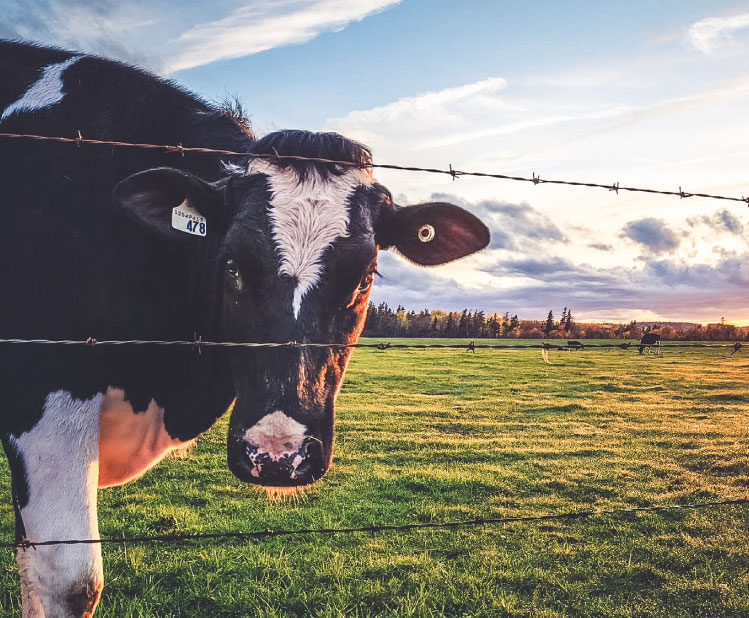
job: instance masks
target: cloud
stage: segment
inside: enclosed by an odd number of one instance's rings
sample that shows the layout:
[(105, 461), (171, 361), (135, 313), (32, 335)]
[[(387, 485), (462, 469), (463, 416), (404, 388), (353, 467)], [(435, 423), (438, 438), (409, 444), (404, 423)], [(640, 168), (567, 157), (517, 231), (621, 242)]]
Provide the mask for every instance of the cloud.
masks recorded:
[(438, 308), (456, 311), (465, 308), (516, 313), (524, 319), (542, 319), (550, 308), (570, 306), (576, 315), (591, 316), (595, 319), (631, 319), (643, 311), (658, 319), (698, 320), (717, 319), (724, 315), (731, 319), (745, 319), (747, 296), (741, 293), (749, 287), (749, 253), (725, 256), (715, 264), (688, 264), (676, 259), (647, 258), (637, 267), (595, 267), (588, 264), (575, 264), (559, 256), (505, 260), (497, 259), (493, 265), (483, 268), (496, 276), (498, 283), (483, 285), (467, 285), (460, 276), (447, 280), (437, 269), (419, 268), (388, 252), (380, 256), (380, 269), (384, 278), (376, 282), (372, 299), (374, 303), (386, 302), (392, 306), (403, 305), (408, 309)]
[(4, 0), (0, 37), (35, 41), (113, 58), (141, 65), (161, 73), (170, 73), (219, 61), (253, 54), (277, 47), (307, 42), (324, 32), (341, 30), (351, 23), (398, 4), (403, 0), (238, 0), (212, 5), (211, 15), (215, 15), (217, 7), (232, 5), (237, 7), (226, 16), (206, 23), (206, 6), (199, 3), (175, 3), (171, 6), (142, 0), (127, 2), (101, 2), (97, 0), (38, 0), (32, 3), (21, 0)]
[[(460, 204), (486, 221), (496, 236), (498, 230), (503, 232), (499, 246), (445, 267), (422, 268), (409, 263), (392, 252), (381, 253), (379, 270), (384, 276), (376, 282), (372, 299), (374, 303), (386, 302), (392, 306), (403, 305), (408, 309), (439, 308), (447, 310), (475, 309), (516, 313), (525, 319), (542, 319), (550, 308), (571, 307), (576, 316), (598, 320), (626, 320), (648, 315), (655, 319), (693, 320), (745, 319), (747, 296), (743, 291), (749, 288), (749, 254), (745, 251), (718, 251), (706, 256), (704, 261), (690, 261), (678, 256), (664, 257), (658, 254), (679, 243), (680, 236), (662, 221), (643, 219), (629, 222), (629, 230), (651, 253), (632, 261), (630, 266), (580, 263), (574, 258), (574, 240), (583, 246), (589, 237), (577, 239), (572, 228), (560, 228), (529, 205), (486, 201), (469, 202), (450, 196), (436, 195), (434, 199), (446, 199)], [(717, 222), (723, 211), (717, 211), (708, 220)], [(608, 251), (616, 248), (604, 243), (593, 243)]]
[(704, 215), (687, 219), (687, 223), (691, 226), (701, 224), (705, 225), (718, 232), (727, 232), (731, 234), (738, 235), (743, 234), (744, 226), (740, 219), (727, 210), (723, 209), (714, 213), (710, 216)]
[(734, 42), (732, 33), (743, 30), (749, 29), (749, 13), (743, 13), (729, 17), (711, 17), (703, 19), (693, 24), (687, 32), (687, 39), (697, 50), (706, 55), (711, 56), (732, 46)]
[(577, 121), (599, 121), (627, 113), (630, 108), (622, 105), (602, 105), (558, 104), (547, 100), (543, 93), (520, 99), (516, 92), (506, 98), (498, 95), (509, 85), (504, 78), (495, 76), (463, 85), (401, 98), (387, 104), (364, 110), (354, 110), (342, 117), (328, 118), (326, 127), (358, 138), (373, 144), (385, 144), (394, 136), (400, 144), (405, 143), (414, 151), (442, 148), (493, 137), (508, 136), (531, 130)]
[(506, 87), (507, 83), (505, 79), (498, 77), (491, 77), (476, 82), (424, 93), (414, 96), (401, 98), (391, 103), (366, 110), (354, 110), (342, 118), (335, 118), (328, 120), (328, 124), (362, 127), (392, 126), (404, 123), (415, 129), (425, 129), (461, 126), (466, 122), (457, 112), (464, 112), (469, 108), (490, 107), (498, 104), (493, 95)]
[(472, 203), (452, 194), (436, 193), (431, 196), (431, 200), (450, 202), (461, 206), (469, 210), (484, 221), (490, 229), (492, 237), (490, 245), (491, 249), (526, 250), (535, 251), (548, 243), (568, 243), (568, 239), (555, 223), (546, 215), (536, 210), (527, 203), (514, 204), (499, 200), (483, 200)]
[(669, 228), (663, 220), (649, 217), (638, 220), (627, 222), (622, 231), (622, 236), (630, 239), (637, 243), (646, 247), (656, 254), (667, 252), (672, 252), (680, 245), (680, 238), (673, 230)]
[(603, 243), (591, 243), (587, 245), (590, 248), (595, 249), (601, 251), (605, 251), (607, 252), (612, 250), (613, 246), (609, 244)]
[(283, 0), (272, 2), (262, 0), (245, 4), (223, 19), (195, 26), (172, 42), (177, 50), (165, 63), (164, 70), (168, 73), (225, 60), (258, 53), (270, 49), (286, 45), (304, 43), (324, 32), (341, 30), (352, 22), (361, 20), (370, 15), (397, 4), (402, 0), (319, 0)]
[[(743, 76), (730, 81), (717, 88), (694, 94), (661, 100), (642, 106), (627, 108), (621, 107), (621, 114), (611, 114), (611, 117), (621, 115), (623, 120), (607, 126), (582, 133), (573, 137), (571, 141), (584, 140), (594, 136), (606, 134), (646, 122), (661, 121), (677, 114), (687, 112), (701, 108), (714, 107), (724, 101), (744, 97), (749, 93), (749, 79)], [(710, 157), (693, 158), (692, 163), (703, 162), (722, 161), (731, 156), (746, 157), (743, 153), (733, 154), (722, 152), (718, 155)]]
[(22, 0), (3, 0), (3, 19), (0, 25), (0, 37), (8, 39), (28, 40), (123, 60), (144, 66), (154, 67), (153, 45), (143, 45), (138, 33), (146, 32), (160, 20), (148, 3), (136, 0), (128, 3), (106, 3), (93, 0), (39, 0), (33, 3)]

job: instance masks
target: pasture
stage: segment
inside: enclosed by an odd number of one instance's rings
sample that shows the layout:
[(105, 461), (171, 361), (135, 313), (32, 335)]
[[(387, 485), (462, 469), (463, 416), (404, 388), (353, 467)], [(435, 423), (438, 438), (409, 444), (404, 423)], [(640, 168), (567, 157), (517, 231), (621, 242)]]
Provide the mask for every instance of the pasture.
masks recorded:
[[(275, 503), (232, 477), (226, 466), (226, 417), (199, 439), (189, 458), (167, 460), (133, 484), (100, 492), (99, 513), (101, 536), (112, 537), (167, 533), (362, 526), (374, 524), (425, 522), (742, 498), (749, 495), (749, 352), (729, 357), (727, 349), (665, 349), (662, 356), (638, 356), (636, 349), (549, 353), (553, 365), (543, 364), (539, 350), (492, 351), (360, 349), (355, 352), (338, 402), (334, 465), (323, 481), (295, 500)], [(409, 532), (272, 538), (254, 542), (218, 541), (103, 546), (106, 583), (97, 617), (403, 617), (591, 616), (736, 617), (749, 615), (749, 506), (736, 506), (651, 514)], [(0, 614), (20, 616), (20, 591), (12, 551), (0, 550)], [(3, 461), (0, 471), (0, 538), (8, 542), (14, 537), (7, 464)]]

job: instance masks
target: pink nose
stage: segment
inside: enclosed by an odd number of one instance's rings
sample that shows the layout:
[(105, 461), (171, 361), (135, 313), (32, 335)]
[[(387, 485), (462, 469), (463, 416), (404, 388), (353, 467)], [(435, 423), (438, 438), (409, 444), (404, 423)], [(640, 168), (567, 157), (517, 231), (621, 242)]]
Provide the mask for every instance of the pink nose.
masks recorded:
[(253, 482), (265, 485), (283, 486), (307, 484), (313, 482), (322, 476), (324, 469), (322, 457), (322, 450), (318, 441), (307, 437), (298, 449), (280, 454), (262, 451), (257, 445), (246, 442), (245, 447), (246, 465)]

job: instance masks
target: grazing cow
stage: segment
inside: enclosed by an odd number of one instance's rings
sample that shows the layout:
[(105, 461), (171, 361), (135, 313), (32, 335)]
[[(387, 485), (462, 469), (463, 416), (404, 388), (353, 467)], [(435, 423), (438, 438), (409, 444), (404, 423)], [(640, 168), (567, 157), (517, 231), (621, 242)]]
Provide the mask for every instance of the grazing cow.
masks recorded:
[(567, 349), (570, 350), (578, 351), (584, 349), (584, 345), (582, 342), (575, 340), (569, 340), (567, 343)]
[[(214, 108), (173, 85), (134, 68), (95, 57), (15, 43), (0, 43), (0, 132), (85, 137), (128, 142), (210, 147), (272, 156), (276, 154), (344, 160), (355, 167), (275, 159), (226, 157), (223, 164), (216, 155), (30, 141), (2, 141), (0, 255), (0, 338), (192, 340), (197, 332), (204, 340), (353, 344), (362, 331), (378, 250), (393, 248), (417, 265), (438, 265), (477, 251), (489, 244), (488, 230), (477, 218), (452, 204), (428, 203), (401, 209), (364, 168), (372, 159), (366, 147), (336, 135), (281, 130), (257, 141), (237, 110)], [(188, 348), (146, 346), (90, 347), (2, 344), (0, 348), (0, 435), (10, 463), (18, 539), (47, 540), (97, 538), (96, 490), (137, 479), (171, 450), (190, 444), (233, 404), (227, 444), (228, 466), (241, 480), (267, 487), (296, 487), (319, 480), (331, 462), (335, 402), (351, 348), (203, 348), (200, 354)], [(94, 544), (39, 546), (33, 551), (17, 551), (25, 617), (90, 617), (103, 585), (100, 547)]]
[(568, 348), (564, 346), (557, 345), (551, 344), (547, 342), (542, 342), (541, 347), (541, 352), (543, 361), (548, 364), (553, 364), (549, 360), (549, 350), (555, 349), (559, 351), (567, 350)]
[(655, 347), (655, 353), (656, 355), (660, 354), (661, 346), (661, 334), (653, 332), (649, 332), (644, 334), (640, 341), (639, 354), (642, 355), (644, 350), (647, 350), (647, 354), (651, 352), (651, 348)]

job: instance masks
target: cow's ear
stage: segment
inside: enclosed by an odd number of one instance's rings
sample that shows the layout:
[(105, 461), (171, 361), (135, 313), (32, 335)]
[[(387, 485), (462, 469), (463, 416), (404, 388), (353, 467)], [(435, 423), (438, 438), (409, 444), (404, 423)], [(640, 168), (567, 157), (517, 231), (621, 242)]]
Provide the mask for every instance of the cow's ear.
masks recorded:
[[(171, 168), (154, 168), (134, 174), (118, 183), (113, 190), (113, 201), (129, 214), (149, 228), (169, 237), (178, 238), (187, 235), (205, 236), (210, 232), (211, 222), (217, 220), (223, 193), (215, 185), (187, 172)], [(202, 219), (203, 227), (199, 227)]]
[(393, 247), (411, 261), (421, 265), (440, 265), (471, 254), (487, 246), (490, 240), (489, 230), (476, 216), (453, 204), (437, 202), (405, 207), (392, 206), (382, 212), (377, 226), (376, 239), (381, 249)]

